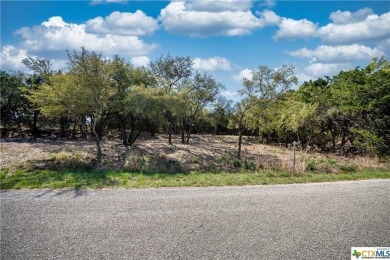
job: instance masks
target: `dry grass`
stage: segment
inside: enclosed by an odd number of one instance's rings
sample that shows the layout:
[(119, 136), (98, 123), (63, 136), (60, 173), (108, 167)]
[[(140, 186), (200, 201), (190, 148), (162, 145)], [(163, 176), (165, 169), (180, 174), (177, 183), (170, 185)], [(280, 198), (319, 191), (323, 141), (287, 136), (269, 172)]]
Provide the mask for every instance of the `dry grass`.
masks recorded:
[[(238, 161), (234, 157), (237, 145), (237, 136), (220, 136), (196, 135), (192, 137), (189, 144), (181, 144), (178, 136), (174, 136), (173, 140), (174, 146), (167, 145), (167, 136), (161, 135), (154, 138), (141, 137), (133, 147), (123, 147), (119, 140), (102, 140), (103, 158), (98, 164), (94, 159), (95, 151), (95, 143), (91, 140), (69, 140), (63, 141), (41, 140), (30, 141), (26, 140), (9, 140), (0, 142), (0, 168), (7, 169), (10, 174), (17, 169), (53, 169), (92, 168), (102, 170), (124, 170), (154, 172), (227, 171), (254, 170), (265, 169), (291, 171), (292, 153), (291, 148), (280, 147), (253, 143), (244, 138), (242, 149), (242, 161)], [(302, 172), (306, 171), (332, 173), (355, 171), (366, 169), (380, 170), (389, 169), (389, 163), (381, 163), (375, 158), (364, 157), (346, 158), (302, 151), (296, 151), (296, 172)]]

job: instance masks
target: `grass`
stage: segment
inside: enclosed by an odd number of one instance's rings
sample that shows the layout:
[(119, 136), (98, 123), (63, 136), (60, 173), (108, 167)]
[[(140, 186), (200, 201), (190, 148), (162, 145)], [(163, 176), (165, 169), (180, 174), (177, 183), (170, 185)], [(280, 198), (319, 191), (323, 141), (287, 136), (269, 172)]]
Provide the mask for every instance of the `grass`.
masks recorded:
[(32, 171), (18, 170), (9, 175), (7, 170), (0, 170), (0, 189), (45, 188), (51, 189), (70, 188), (97, 188), (112, 187), (135, 188), (179, 187), (231, 186), (254, 185), (302, 183), (373, 179), (385, 179), (390, 178), (390, 170), (365, 170), (353, 172), (348, 171), (340, 173), (304, 173), (292, 174), (288, 172), (278, 171), (260, 171), (252, 173), (245, 172), (233, 173), (170, 173), (145, 173), (122, 171), (118, 172), (110, 171), (102, 171), (92, 170), (88, 171), (62, 170), (36, 170)]

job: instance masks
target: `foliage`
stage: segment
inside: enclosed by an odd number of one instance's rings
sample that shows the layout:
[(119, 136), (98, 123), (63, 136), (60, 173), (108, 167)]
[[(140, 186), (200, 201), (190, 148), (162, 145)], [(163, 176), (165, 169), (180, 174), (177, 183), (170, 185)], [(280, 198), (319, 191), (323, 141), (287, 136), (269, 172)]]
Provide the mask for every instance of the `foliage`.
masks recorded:
[[(81, 135), (92, 137), (96, 142), (96, 155), (98, 159), (102, 156), (100, 141), (103, 137), (114, 136), (120, 138), (125, 146), (134, 145), (141, 133), (146, 132), (153, 136), (157, 133), (168, 133), (168, 143), (172, 145), (171, 134), (181, 134), (183, 143), (189, 143), (191, 133), (235, 134), (239, 136), (236, 159), (241, 160), (242, 135), (253, 135), (263, 142), (276, 143), (287, 145), (296, 140), (303, 149), (347, 156), (364, 155), (386, 157), (390, 156), (390, 63), (384, 57), (374, 59), (367, 66), (341, 72), (334, 76), (311, 80), (292, 90), (297, 81), (293, 66), (283, 66), (276, 69), (260, 66), (252, 72), (251, 78), (243, 79), (242, 99), (235, 104), (221, 97), (220, 92), (225, 87), (209, 74), (195, 71), (190, 56), (162, 56), (151, 62), (150, 67), (136, 67), (118, 56), (108, 59), (97, 53), (83, 49), (68, 53), (69, 65), (64, 71), (53, 71), (49, 61), (28, 57), (22, 62), (29, 68), (30, 74), (0, 72), (1, 86), (1, 137), (12, 136), (24, 136), (26, 128), (33, 137), (42, 136), (46, 131), (46, 136), (68, 137)], [(240, 161), (240, 167), (246, 165)]]

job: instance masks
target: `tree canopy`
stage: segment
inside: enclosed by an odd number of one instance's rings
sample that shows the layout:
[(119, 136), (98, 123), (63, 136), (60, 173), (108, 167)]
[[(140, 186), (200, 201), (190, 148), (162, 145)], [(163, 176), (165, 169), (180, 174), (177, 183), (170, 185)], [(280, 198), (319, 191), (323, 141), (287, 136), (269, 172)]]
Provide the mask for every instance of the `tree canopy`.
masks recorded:
[(263, 65), (252, 71), (251, 78), (242, 80), (242, 99), (235, 104), (222, 96), (221, 92), (225, 87), (209, 74), (196, 71), (191, 58), (167, 55), (157, 58), (147, 67), (136, 67), (119, 56), (104, 58), (100, 54), (83, 49), (79, 51), (68, 52), (69, 66), (65, 71), (54, 71), (49, 61), (29, 57), (22, 62), (30, 69), (30, 73), (0, 71), (1, 87), (1, 137), (30, 135), (34, 136), (91, 137), (96, 141), (96, 157), (101, 158), (100, 140), (111, 133), (122, 140), (123, 145), (133, 145), (142, 133), (156, 134), (167, 133), (167, 143), (172, 144), (171, 134), (181, 134), (183, 143), (189, 143), (191, 133), (236, 134), (240, 137), (236, 156), (240, 157), (242, 136), (246, 134), (258, 137), (259, 142), (288, 144), (298, 140), (303, 148), (346, 155), (363, 154), (385, 156), (390, 155), (390, 63), (384, 58), (373, 59), (366, 67), (342, 71), (332, 77), (313, 79), (298, 86), (293, 66), (283, 66), (275, 70)]

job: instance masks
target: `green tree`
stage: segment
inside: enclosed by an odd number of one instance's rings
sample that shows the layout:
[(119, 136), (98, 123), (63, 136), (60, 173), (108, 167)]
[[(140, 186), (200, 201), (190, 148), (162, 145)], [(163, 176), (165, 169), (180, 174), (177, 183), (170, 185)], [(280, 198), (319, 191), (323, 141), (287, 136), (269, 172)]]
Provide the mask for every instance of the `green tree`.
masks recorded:
[[(42, 84), (50, 84), (49, 77), (54, 74), (50, 61), (46, 59), (39, 59), (28, 57), (22, 61), (32, 73), (26, 76), (25, 83), (25, 87), (23, 90), (24, 95), (28, 98), (30, 92), (39, 89)], [(25, 116), (25, 122), (29, 127), (34, 137), (41, 137), (41, 132), (38, 126), (38, 120), (40, 116), (40, 109), (34, 106), (30, 106), (32, 107), (24, 112), (30, 116)], [(27, 106), (24, 107), (27, 108)]]
[(17, 128), (21, 135), (22, 129), (21, 125), (25, 120), (25, 115), (24, 110), (31, 110), (31, 104), (25, 97), (22, 92), (24, 86), (23, 82), (24, 78), (24, 74), (10, 74), (4, 71), (0, 71), (0, 82), (1, 86), (0, 91), (0, 101), (1, 123), (1, 136), (7, 136), (8, 132), (13, 128)]
[(110, 101), (113, 94), (114, 96), (114, 91), (110, 87), (107, 60), (103, 59), (101, 55), (94, 52), (88, 51), (82, 47), (81, 52), (74, 51), (73, 53), (68, 53), (70, 67), (69, 68), (69, 73), (75, 78), (76, 84), (88, 94), (86, 98), (85, 109), (90, 116), (91, 125), (92, 131), (96, 145), (96, 156), (99, 161), (102, 155), (100, 144), (100, 139), (102, 135), (105, 122), (109, 116), (112, 108)]
[[(189, 56), (183, 57), (178, 56), (174, 57), (167, 55), (166, 57), (162, 56), (150, 64), (152, 71), (156, 76), (157, 86), (165, 90), (166, 94), (176, 94), (181, 91), (184, 85), (189, 78), (192, 74), (192, 66), (193, 62)], [(168, 130), (168, 143), (172, 146), (172, 141), (171, 137), (173, 132), (174, 132), (177, 115), (176, 111), (167, 108), (164, 112), (167, 119), (169, 123)]]
[(181, 94), (183, 101), (184, 106), (183, 113), (181, 116), (182, 132), (182, 143), (189, 143), (189, 141), (192, 129), (195, 125), (195, 123), (202, 112), (204, 108), (214, 102), (217, 96), (224, 87), (221, 83), (216, 82), (216, 80), (210, 75), (206, 73), (202, 74), (196, 72), (192, 80), (182, 89)]
[(268, 68), (267, 66), (259, 66), (257, 70), (252, 71), (252, 79), (243, 78), (243, 83), (244, 87), (241, 91), (241, 93), (245, 98), (243, 103), (237, 108), (236, 119), (239, 131), (239, 136), (237, 156), (239, 159), (241, 156), (241, 147), (243, 130), (249, 123), (250, 114), (256, 113), (256, 117), (262, 117), (262, 111), (264, 111), (270, 103), (278, 98), (291, 88), (292, 85), (297, 84), (298, 80), (294, 73), (294, 67), (290, 66), (285, 66), (275, 69)]

